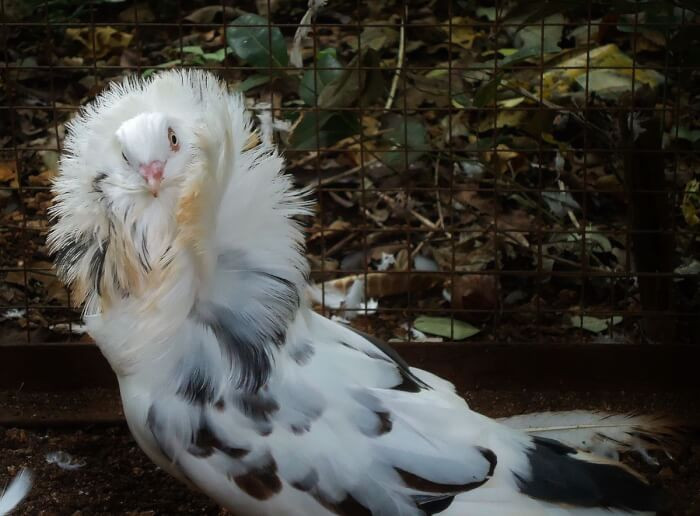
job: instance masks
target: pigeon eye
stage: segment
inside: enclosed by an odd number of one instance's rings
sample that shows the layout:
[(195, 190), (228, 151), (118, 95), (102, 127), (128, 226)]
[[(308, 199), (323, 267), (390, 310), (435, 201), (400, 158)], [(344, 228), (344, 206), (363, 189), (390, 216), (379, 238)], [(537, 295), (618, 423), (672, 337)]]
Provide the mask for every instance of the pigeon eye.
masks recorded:
[(170, 144), (171, 150), (175, 151), (179, 150), (179, 142), (177, 137), (174, 132), (170, 127), (168, 130), (168, 136)]

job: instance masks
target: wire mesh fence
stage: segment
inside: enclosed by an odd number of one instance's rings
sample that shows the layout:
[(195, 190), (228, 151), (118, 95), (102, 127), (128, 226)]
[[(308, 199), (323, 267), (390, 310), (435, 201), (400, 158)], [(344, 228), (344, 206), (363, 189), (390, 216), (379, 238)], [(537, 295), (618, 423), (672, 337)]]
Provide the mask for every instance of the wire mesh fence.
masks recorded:
[(74, 112), (112, 81), (130, 73), (146, 77), (166, 68), (183, 66), (213, 69), (234, 90), (243, 91), (260, 124), (262, 137), (275, 139), (287, 159), (288, 169), (300, 186), (316, 186), (317, 214), (308, 227), (308, 254), (312, 269), (310, 295), (321, 311), (390, 340), (551, 343), (698, 342), (700, 297), (698, 150), (700, 146), (700, 61), (694, 47), (700, 38), (698, 7), (689, 1), (481, 2), (466, 0), (397, 0), (370, 4), (358, 1), (305, 2), (277, 0), (230, 2), (4, 0), (1, 13), (2, 81), (0, 112), (0, 321), (3, 344), (85, 340), (79, 309), (54, 275), (45, 242), (51, 178), (56, 174), (65, 126)]

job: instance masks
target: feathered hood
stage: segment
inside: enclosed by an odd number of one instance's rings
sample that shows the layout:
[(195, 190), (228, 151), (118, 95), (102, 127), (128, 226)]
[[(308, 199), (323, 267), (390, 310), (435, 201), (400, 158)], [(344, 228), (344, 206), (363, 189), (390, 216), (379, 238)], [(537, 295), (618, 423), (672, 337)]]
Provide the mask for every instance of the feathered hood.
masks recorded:
[[(48, 239), (59, 277), (72, 288), (76, 304), (85, 302), (88, 313), (100, 312), (117, 299), (141, 295), (149, 288), (168, 288), (168, 275), (194, 265), (197, 282), (208, 282), (218, 256), (230, 248), (251, 250), (255, 259), (271, 266), (306, 272), (306, 265), (300, 252), (302, 236), (293, 218), (308, 212), (308, 206), (293, 189), (290, 179), (283, 174), (284, 163), (273, 147), (260, 143), (241, 95), (229, 94), (225, 86), (210, 73), (191, 70), (177, 70), (156, 74), (151, 79), (128, 78), (112, 85), (82, 110), (69, 124), (58, 176), (54, 183), (55, 203), (49, 211), (55, 222)], [(156, 199), (135, 196), (111, 179), (110, 172), (117, 167), (121, 154), (116, 132), (124, 122), (144, 112), (161, 112), (177, 121), (192, 139), (191, 156), (178, 183)]]

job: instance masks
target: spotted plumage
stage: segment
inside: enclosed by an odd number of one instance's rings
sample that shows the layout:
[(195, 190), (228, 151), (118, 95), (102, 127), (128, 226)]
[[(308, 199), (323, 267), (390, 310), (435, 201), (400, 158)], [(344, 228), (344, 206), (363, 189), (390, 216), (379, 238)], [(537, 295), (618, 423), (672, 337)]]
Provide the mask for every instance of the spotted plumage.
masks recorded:
[(173, 71), (113, 85), (70, 124), (52, 211), (55, 221), (49, 240), (59, 275), (85, 304), (85, 324), (118, 375), (125, 413), (132, 433), (143, 450), (165, 470), (240, 515), (502, 515), (577, 515), (650, 513), (655, 509), (646, 482), (614, 461), (598, 461), (557, 443), (536, 439), (473, 412), (448, 382), (405, 363), (390, 347), (376, 339), (313, 313), (307, 298), (307, 271), (300, 220), (312, 213), (308, 193), (295, 190), (276, 149), (258, 138), (241, 96), (230, 94), (211, 74), (194, 71)]

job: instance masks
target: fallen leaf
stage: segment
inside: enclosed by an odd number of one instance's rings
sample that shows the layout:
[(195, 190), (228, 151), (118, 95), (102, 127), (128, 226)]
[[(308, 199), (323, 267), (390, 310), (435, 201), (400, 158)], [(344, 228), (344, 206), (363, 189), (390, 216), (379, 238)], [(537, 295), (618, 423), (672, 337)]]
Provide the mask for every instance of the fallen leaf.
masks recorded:
[(455, 276), (453, 281), (451, 290), (447, 287), (451, 294), (452, 307), (462, 310), (477, 310), (481, 311), (467, 314), (470, 319), (473, 318), (482, 320), (493, 315), (484, 311), (490, 311), (497, 307), (498, 303), (498, 279), (495, 275), (474, 274)]
[(318, 99), (318, 107), (325, 109), (342, 108), (358, 105), (365, 106), (370, 104), (384, 92), (382, 72), (378, 69), (380, 63), (378, 54), (373, 49), (366, 49), (350, 61), (343, 72), (327, 85), (320, 93)]
[(231, 18), (236, 15), (236, 11), (233, 7), (218, 5), (210, 5), (197, 9), (182, 19), (195, 24), (206, 24), (213, 23), (217, 18), (220, 13), (224, 13), (224, 18)]
[(4, 162), (0, 162), (0, 183), (10, 183), (10, 186), (14, 187), (18, 186), (17, 182), (16, 171), (16, 161), (6, 161)]
[(444, 279), (442, 275), (433, 273), (423, 273), (417, 272), (410, 274), (398, 274), (390, 272), (371, 272), (367, 274), (358, 274), (332, 280), (325, 282), (324, 287), (346, 294), (356, 280), (361, 279), (366, 277), (366, 296), (372, 298), (380, 298), (388, 296), (403, 294), (410, 290), (414, 294), (421, 291), (436, 287), (442, 283)]
[(147, 3), (138, 3), (128, 7), (119, 13), (119, 20), (126, 23), (134, 23), (153, 22), (156, 18), (153, 12)]
[(573, 327), (582, 329), (592, 333), (600, 333), (608, 329), (612, 325), (616, 325), (622, 322), (622, 316), (614, 316), (610, 318), (599, 318), (591, 316), (573, 316), (569, 318), (569, 324)]
[(94, 38), (93, 35), (93, 29), (89, 27), (77, 28), (66, 28), (66, 34), (69, 38), (79, 42), (84, 46), (83, 53), (84, 57), (90, 57), (101, 58), (115, 50), (122, 50), (127, 48), (133, 37), (131, 34), (119, 31), (110, 26), (94, 27)]
[(588, 53), (585, 49), (574, 56), (557, 63), (542, 76), (543, 94), (544, 99), (568, 94), (573, 84), (582, 85), (584, 90), (587, 79), (589, 92), (599, 92), (609, 87), (617, 93), (630, 90), (634, 82), (638, 88), (645, 84), (651, 87), (655, 88), (665, 81), (664, 76), (655, 70), (635, 67), (632, 58), (622, 52), (616, 44), (609, 44), (601, 47), (593, 48)]
[(480, 333), (480, 329), (460, 320), (446, 317), (419, 316), (414, 322), (413, 326), (418, 330), (424, 333), (441, 336), (455, 340), (463, 340)]
[(289, 60), (286, 43), (280, 29), (269, 22), (266, 18), (253, 14), (244, 14), (233, 21), (226, 30), (227, 43), (236, 55), (254, 67), (263, 68), (276, 68), (285, 67), (289, 64)]

